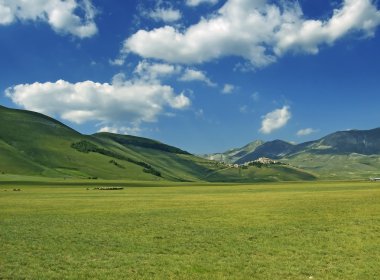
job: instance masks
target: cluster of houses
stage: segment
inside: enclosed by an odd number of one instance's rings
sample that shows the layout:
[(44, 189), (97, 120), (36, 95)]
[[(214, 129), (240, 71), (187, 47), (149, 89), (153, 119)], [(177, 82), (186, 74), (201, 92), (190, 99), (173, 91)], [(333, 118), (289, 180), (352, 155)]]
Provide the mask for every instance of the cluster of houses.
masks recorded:
[(236, 168), (252, 166), (259, 164), (265, 165), (280, 164), (280, 162), (275, 160), (273, 160), (269, 158), (263, 157), (261, 157), (253, 161), (249, 161), (242, 164), (225, 164), (227, 167), (232, 168)]
[(269, 164), (267, 165), (274, 164), (278, 164), (281, 162), (274, 160), (273, 160), (269, 158), (263, 157), (258, 158), (257, 160), (246, 163), (244, 164), (254, 163)]

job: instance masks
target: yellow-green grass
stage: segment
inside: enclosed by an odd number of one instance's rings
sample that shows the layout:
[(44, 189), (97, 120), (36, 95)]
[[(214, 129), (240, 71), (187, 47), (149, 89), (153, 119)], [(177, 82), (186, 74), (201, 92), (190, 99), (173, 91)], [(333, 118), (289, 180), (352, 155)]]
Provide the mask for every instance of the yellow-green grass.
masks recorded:
[[(0, 279), (380, 279), (380, 182), (323, 182), (259, 184), (250, 185), (144, 182), (100, 181), (95, 185), (90, 181), (12, 183), (12, 181), (1, 181), (0, 189)], [(123, 191), (99, 191), (92, 188), (99, 186), (125, 186)]]

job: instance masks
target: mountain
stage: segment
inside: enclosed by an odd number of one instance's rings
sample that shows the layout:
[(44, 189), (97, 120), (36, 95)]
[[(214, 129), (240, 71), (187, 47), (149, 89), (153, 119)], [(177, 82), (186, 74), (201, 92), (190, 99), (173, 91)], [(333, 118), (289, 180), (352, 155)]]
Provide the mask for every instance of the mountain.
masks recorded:
[(236, 163), (240, 164), (257, 159), (261, 157), (266, 157), (274, 159), (279, 159), (283, 162), (290, 164), (319, 175), (322, 178), (328, 178), (341, 179), (345, 178), (354, 179), (366, 178), (380, 175), (380, 128), (368, 130), (359, 130), (341, 131), (330, 134), (318, 140), (297, 144), (293, 144), (278, 140), (267, 142), (258, 147), (252, 152), (237, 160)]
[(0, 106), (0, 178), (6, 178), (6, 176), (21, 175), (58, 178), (109, 179), (141, 180), (148, 181), (164, 180), (177, 181), (247, 182), (260, 181), (309, 180), (316, 179), (313, 175), (301, 170), (286, 166), (273, 168), (269, 167), (261, 169), (250, 167), (242, 172), (240, 168), (236, 168), (195, 156), (184, 150), (150, 139), (140, 137), (107, 133), (98, 133), (91, 135), (83, 135), (58, 121), (42, 114), (24, 110), (11, 109)]
[(255, 160), (261, 157), (266, 157), (274, 159), (280, 159), (294, 156), (298, 154), (307, 153), (319, 155), (347, 155), (355, 153), (355, 154), (368, 155), (380, 155), (380, 128), (369, 130), (359, 130), (341, 131), (330, 134), (318, 140), (303, 143), (296, 145), (280, 140), (276, 140), (262, 144), (253, 151), (247, 154), (243, 157), (237, 160), (236, 163), (243, 163), (249, 161)]
[(239, 164), (255, 160), (261, 157), (265, 157), (273, 159), (278, 159), (282, 158), (288, 154), (294, 149), (294, 145), (290, 143), (280, 140), (276, 140), (268, 142), (267, 142), (259, 146), (253, 151), (252, 152), (247, 154), (243, 157), (236, 161), (236, 163), (240, 163)]
[(380, 128), (368, 130), (358, 130), (342, 131), (330, 134), (318, 140), (297, 145), (295, 150), (291, 153), (287, 155), (284, 161), (318, 174), (321, 177), (328, 179), (367, 179), (371, 177), (380, 177)]
[(307, 151), (320, 154), (337, 154), (341, 155), (355, 153), (365, 155), (369, 155), (380, 154), (380, 128), (369, 130), (359, 130), (341, 131), (333, 133), (324, 137), (319, 140), (299, 145), (294, 152), (301, 152)]
[(260, 140), (256, 140), (256, 141), (251, 142), (243, 147), (239, 148), (235, 148), (227, 151), (223, 153), (219, 153), (200, 155), (202, 157), (210, 160), (214, 160), (229, 163), (234, 163), (236, 162), (247, 155), (255, 151), (257, 147), (258, 147), (264, 144), (265, 142)]

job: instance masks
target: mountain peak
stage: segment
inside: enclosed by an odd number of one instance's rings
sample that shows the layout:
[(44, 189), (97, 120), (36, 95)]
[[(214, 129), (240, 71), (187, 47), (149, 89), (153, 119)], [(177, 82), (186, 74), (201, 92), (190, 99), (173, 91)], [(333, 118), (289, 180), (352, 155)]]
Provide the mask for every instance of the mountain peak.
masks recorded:
[(222, 161), (222, 162), (231, 163), (238, 161), (241, 158), (252, 152), (258, 148), (260, 146), (265, 143), (264, 141), (260, 140), (255, 140), (251, 142), (242, 147), (238, 148), (229, 149), (228, 151), (220, 153), (201, 155), (201, 157), (211, 160)]

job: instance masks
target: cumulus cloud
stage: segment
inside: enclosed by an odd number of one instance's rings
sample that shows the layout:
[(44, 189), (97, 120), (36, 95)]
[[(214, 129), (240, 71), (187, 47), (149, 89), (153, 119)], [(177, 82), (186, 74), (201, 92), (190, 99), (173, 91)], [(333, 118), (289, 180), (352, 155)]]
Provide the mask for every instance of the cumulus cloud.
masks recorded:
[(204, 3), (211, 4), (215, 4), (220, 0), (186, 0), (186, 5), (193, 7), (195, 7), (199, 5)]
[(120, 56), (114, 59), (110, 59), (109, 61), (109, 64), (115, 66), (123, 66), (125, 62), (126, 56), (125, 54), (120, 54), (122, 55), (118, 55)]
[(154, 63), (144, 60), (140, 62), (139, 63), (134, 72), (140, 76), (142, 78), (148, 80), (155, 80), (159, 78), (167, 77), (175, 74), (179, 74), (181, 72), (182, 68), (183, 67), (164, 63)]
[(278, 43), (275, 48), (276, 54), (281, 54), (289, 50), (301, 51), (314, 54), (318, 53), (320, 44), (332, 44), (340, 38), (351, 32), (358, 31), (362, 32), (365, 36), (373, 36), (375, 30), (380, 23), (380, 13), (373, 1), (369, 0), (345, 0), (343, 6), (339, 9), (334, 10), (332, 17), (328, 21), (316, 20), (303, 20), (299, 17), (296, 17), (289, 22), (284, 24), (276, 35)]
[(262, 67), (274, 62), (280, 57), (289, 52), (299, 52), (316, 54), (322, 45), (330, 45), (346, 35), (356, 32), (371, 37), (380, 23), (380, 13), (373, 0), (344, 0), (340, 8), (334, 10), (329, 19), (309, 19), (304, 16), (300, 4), (296, 1), (279, 1), (280, 5), (268, 0), (228, 0), (216, 13), (183, 30), (170, 26), (166, 26), (148, 31), (140, 30), (125, 40), (122, 49), (121, 54), (134, 53), (143, 57), (159, 59), (174, 63), (197, 64), (228, 56), (242, 57), (255, 67)]
[(97, 27), (94, 21), (96, 10), (90, 0), (68, 0), (64, 1), (58, 0), (2, 0), (0, 3), (0, 24), (3, 25), (11, 24), (18, 20), (21, 21), (42, 21), (47, 23), (58, 33), (70, 34), (81, 38), (90, 37), (97, 33)]
[(291, 114), (289, 106), (284, 106), (283, 108), (279, 109), (277, 109), (263, 116), (262, 125), (260, 131), (261, 133), (265, 134), (269, 134), (276, 130), (281, 128), (285, 126), (291, 118)]
[(297, 132), (297, 136), (306, 136), (314, 133), (318, 131), (312, 128), (305, 128), (307, 129), (302, 129)]
[(184, 109), (190, 105), (190, 100), (183, 94), (175, 94), (172, 87), (152, 81), (146, 81), (137, 79), (125, 81), (121, 75), (114, 78), (112, 83), (99, 83), (91, 81), (72, 83), (63, 80), (59, 80), (55, 82), (24, 84), (17, 85), (6, 89), (6, 95), (16, 104), (24, 108), (52, 116), (58, 116), (62, 119), (79, 124), (96, 121), (103, 125), (103, 131), (115, 129), (124, 127), (125, 132), (127, 127), (138, 128), (141, 123), (148, 122), (154, 122), (160, 114), (165, 113), (166, 109)]
[(124, 127), (108, 126), (104, 126), (99, 129), (98, 132), (106, 132), (120, 134), (136, 135), (140, 134), (141, 130), (139, 127)]
[(225, 94), (230, 94), (235, 90), (235, 86), (231, 84), (225, 84), (222, 90), (222, 93)]
[(0, 2), (0, 24), (3, 25), (9, 24), (13, 22), (14, 19), (14, 15), (10, 7), (5, 5), (5, 4)]
[(204, 72), (198, 70), (192, 69), (186, 69), (183, 74), (180, 78), (180, 81), (184, 81), (188, 82), (193, 81), (199, 81), (203, 82), (212, 87), (218, 86), (210, 80), (206, 75)]
[(148, 15), (151, 18), (156, 21), (173, 22), (175, 22), (181, 19), (182, 17), (182, 15), (180, 11), (172, 8), (158, 8), (154, 10), (149, 12)]

